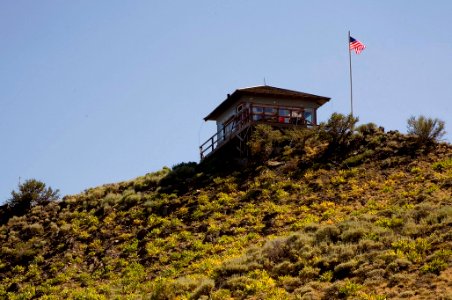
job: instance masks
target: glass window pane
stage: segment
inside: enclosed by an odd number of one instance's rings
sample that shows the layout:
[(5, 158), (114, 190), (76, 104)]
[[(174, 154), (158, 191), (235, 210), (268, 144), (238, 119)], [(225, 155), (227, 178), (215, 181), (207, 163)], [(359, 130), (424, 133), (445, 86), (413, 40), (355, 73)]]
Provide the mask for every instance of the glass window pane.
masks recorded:
[(263, 112), (263, 108), (261, 107), (254, 106), (252, 110), (254, 113), (262, 113)]
[(289, 116), (289, 110), (287, 109), (281, 109), (283, 108), (279, 109), (279, 115), (282, 116)]
[(304, 116), (305, 120), (309, 123), (312, 123), (313, 119), (313, 115), (311, 111), (304, 111)]
[(265, 107), (264, 110), (266, 114), (275, 114), (276, 112), (276, 108), (270, 107)]

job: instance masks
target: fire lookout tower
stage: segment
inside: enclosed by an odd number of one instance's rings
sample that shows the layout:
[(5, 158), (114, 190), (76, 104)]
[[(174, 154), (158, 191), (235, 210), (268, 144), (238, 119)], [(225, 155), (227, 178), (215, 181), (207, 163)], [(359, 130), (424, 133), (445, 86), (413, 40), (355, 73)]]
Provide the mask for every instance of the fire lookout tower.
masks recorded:
[(253, 127), (257, 124), (265, 123), (277, 127), (291, 127), (295, 126), (312, 127), (317, 125), (317, 109), (331, 98), (300, 92), (265, 85), (239, 89), (235, 90), (232, 94), (228, 94), (226, 99), (209, 114), (203, 119), (207, 121), (211, 120), (216, 121), (217, 127), (217, 132), (200, 146), (200, 155), (202, 160), (211, 155), (224, 148), (232, 149), (242, 156), (247, 156), (247, 144)]

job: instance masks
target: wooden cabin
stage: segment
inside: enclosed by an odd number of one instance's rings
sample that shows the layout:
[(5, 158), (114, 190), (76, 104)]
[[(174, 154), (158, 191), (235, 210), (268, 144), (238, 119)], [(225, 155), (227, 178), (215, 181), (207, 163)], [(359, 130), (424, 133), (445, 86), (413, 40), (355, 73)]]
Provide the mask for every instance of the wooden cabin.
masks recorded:
[(217, 127), (217, 132), (210, 138), (200, 146), (200, 152), (201, 160), (211, 155), (223, 147), (229, 145), (233, 144), (233, 149), (238, 150), (240, 155), (246, 155), (247, 143), (253, 126), (260, 123), (265, 123), (274, 126), (285, 127), (298, 126), (311, 127), (317, 125), (317, 109), (331, 98), (295, 91), (265, 85), (239, 89), (235, 90), (232, 94), (228, 94), (226, 99), (204, 118), (205, 121), (216, 121)]

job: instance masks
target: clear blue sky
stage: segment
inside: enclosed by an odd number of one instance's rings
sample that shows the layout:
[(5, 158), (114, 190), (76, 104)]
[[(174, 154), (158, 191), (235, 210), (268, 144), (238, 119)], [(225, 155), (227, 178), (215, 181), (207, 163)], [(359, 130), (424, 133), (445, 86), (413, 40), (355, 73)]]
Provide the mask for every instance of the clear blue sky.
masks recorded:
[[(359, 116), (361, 123), (374, 122), (390, 130), (406, 131), (406, 121), (409, 116), (422, 114), (444, 120), (448, 131), (452, 133), (452, 1), (266, 1), (262, 0), (242, 1), (205, 0), (201, 1), (47, 1), (0, 1), (0, 203), (8, 198), (20, 179), (36, 178), (61, 191), (62, 195), (77, 193), (97, 185), (131, 179), (181, 162), (198, 161), (198, 145), (214, 133), (214, 125), (201, 120), (227, 96), (237, 88), (263, 84), (264, 77), (269, 85), (332, 97), (332, 101), (319, 110), (320, 120), (326, 120), (332, 112), (349, 113), (349, 84), (347, 32), (368, 46), (360, 55), (353, 55), (355, 115)], [(452, 136), (449, 132), (446, 137), (450, 141)]]

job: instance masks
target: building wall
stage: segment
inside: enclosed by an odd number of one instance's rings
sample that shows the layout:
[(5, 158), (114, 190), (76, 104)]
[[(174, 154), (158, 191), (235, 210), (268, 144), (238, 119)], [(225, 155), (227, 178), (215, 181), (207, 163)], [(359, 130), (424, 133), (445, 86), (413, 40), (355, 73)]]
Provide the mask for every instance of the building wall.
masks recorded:
[(230, 118), (234, 115), (235, 115), (237, 106), (242, 100), (238, 100), (235, 102), (226, 110), (218, 117), (217, 122), (217, 131), (220, 131), (222, 128), (224, 123)]

